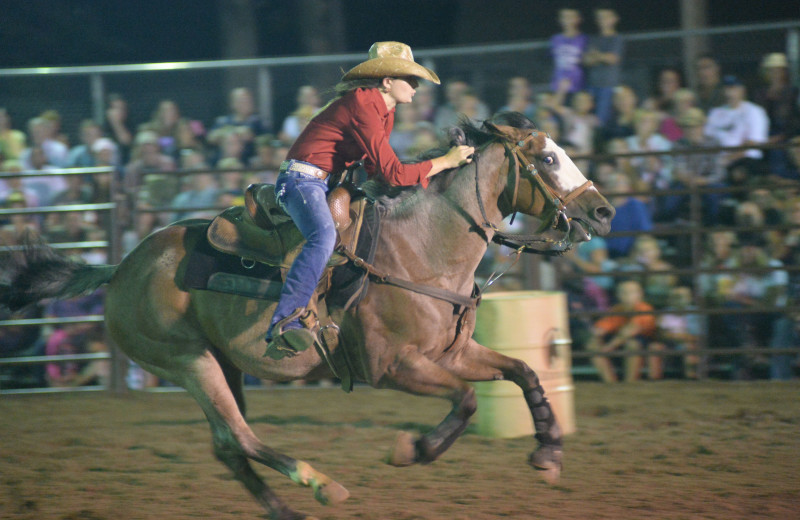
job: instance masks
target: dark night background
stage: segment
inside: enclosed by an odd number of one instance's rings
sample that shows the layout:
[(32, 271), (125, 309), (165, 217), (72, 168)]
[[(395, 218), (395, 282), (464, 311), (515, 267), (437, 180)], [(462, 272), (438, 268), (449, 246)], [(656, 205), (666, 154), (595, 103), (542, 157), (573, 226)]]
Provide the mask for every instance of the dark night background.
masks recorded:
[[(219, 16), (219, 0), (144, 0), (126, 1), (88, 0), (49, 1), (39, 0), (19, 1), (5, 0), (0, 18), (0, 67), (19, 67), (218, 59), (223, 57)], [(376, 40), (397, 39), (420, 48), (491, 42), (545, 39), (557, 31), (556, 10), (569, 4), (587, 13), (599, 3), (595, 1), (541, 2), (513, 0), (340, 0), (339, 4), (345, 27), (343, 39), (334, 52), (363, 52)], [(302, 9), (308, 2), (252, 0), (258, 35), (258, 56), (304, 55), (311, 52), (298, 35)], [(770, 1), (760, 2), (708, 0), (710, 26), (796, 19), (799, 15), (796, 2)], [(617, 9), (621, 16), (620, 32), (632, 32), (679, 28), (679, 1), (616, 0), (601, 3)], [(584, 31), (593, 32), (592, 20), (585, 20)], [(325, 31), (325, 26), (313, 30)]]

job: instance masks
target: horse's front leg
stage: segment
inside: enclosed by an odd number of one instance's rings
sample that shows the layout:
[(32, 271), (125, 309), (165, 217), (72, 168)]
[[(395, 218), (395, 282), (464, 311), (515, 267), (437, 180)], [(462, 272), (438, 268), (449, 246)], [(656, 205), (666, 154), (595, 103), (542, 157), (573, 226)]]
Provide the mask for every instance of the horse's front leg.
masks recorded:
[(510, 380), (522, 389), (523, 395), (531, 412), (536, 433), (535, 437), (539, 443), (539, 447), (530, 455), (529, 462), (533, 467), (544, 472), (543, 476), (549, 482), (555, 482), (560, 475), (562, 456), (562, 434), (544, 390), (536, 373), (524, 362), (499, 353), (470, 340), (462, 350), (440, 361), (443, 366), (459, 377), (469, 381)]
[(476, 409), (476, 399), (474, 389), (464, 381), (449, 371), (439, 366), (415, 350), (408, 349), (390, 366), (379, 382), (378, 387), (393, 388), (417, 395), (432, 396), (448, 399), (452, 404), (452, 409), (442, 422), (431, 431), (414, 440), (411, 434), (404, 432), (399, 435), (388, 461), (392, 465), (405, 466), (417, 463), (431, 463), (451, 446), (464, 430)]

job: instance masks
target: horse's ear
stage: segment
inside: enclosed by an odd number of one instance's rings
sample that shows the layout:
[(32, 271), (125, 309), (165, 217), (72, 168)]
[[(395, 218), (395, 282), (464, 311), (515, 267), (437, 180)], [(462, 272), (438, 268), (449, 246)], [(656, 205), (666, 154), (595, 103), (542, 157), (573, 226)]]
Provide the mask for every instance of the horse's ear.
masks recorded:
[(458, 127), (451, 127), (448, 132), (450, 146), (466, 145), (467, 141), (466, 136), (464, 130)]

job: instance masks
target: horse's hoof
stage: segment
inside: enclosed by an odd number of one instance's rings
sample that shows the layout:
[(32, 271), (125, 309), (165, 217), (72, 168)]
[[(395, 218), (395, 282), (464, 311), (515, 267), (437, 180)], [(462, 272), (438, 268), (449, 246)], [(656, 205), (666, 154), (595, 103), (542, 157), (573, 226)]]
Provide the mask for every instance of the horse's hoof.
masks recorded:
[(389, 455), (387, 462), (391, 465), (398, 467), (410, 466), (416, 462), (416, 453), (415, 442), (412, 434), (405, 432), (401, 432), (397, 437), (394, 445)]
[(331, 481), (314, 489), (314, 496), (317, 501), (324, 505), (333, 505), (341, 503), (349, 498), (350, 494), (346, 488), (337, 482), (331, 480)]
[(562, 467), (563, 450), (559, 447), (549, 446), (541, 446), (531, 454), (528, 463), (541, 474), (545, 481), (549, 484), (554, 484), (559, 480)]

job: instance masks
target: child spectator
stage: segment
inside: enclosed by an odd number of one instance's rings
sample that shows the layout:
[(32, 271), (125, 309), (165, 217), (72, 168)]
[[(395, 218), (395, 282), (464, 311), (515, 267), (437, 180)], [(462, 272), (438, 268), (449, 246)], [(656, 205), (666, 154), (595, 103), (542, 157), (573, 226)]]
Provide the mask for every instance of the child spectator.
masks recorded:
[(44, 152), (47, 163), (55, 167), (63, 167), (66, 163), (68, 152), (67, 146), (63, 143), (51, 137), (52, 131), (52, 122), (47, 120), (42, 117), (32, 118), (28, 123), (28, 128), (31, 146), (23, 151), (20, 157), (24, 170), (29, 170), (33, 168), (33, 164), (31, 156), (32, 152), (35, 148), (39, 148)]
[(174, 171), (176, 167), (174, 159), (161, 152), (158, 135), (153, 131), (148, 130), (137, 133), (131, 162), (125, 166), (124, 183), (124, 192), (133, 197), (141, 189), (141, 197), (155, 206), (161, 206), (167, 204), (177, 191), (177, 180), (168, 173)]
[(6, 108), (0, 107), (0, 161), (13, 160), (17, 160), (25, 149), (26, 141), (26, 137), (23, 132), (12, 127), (12, 120)]
[[(573, 95), (571, 109), (565, 111), (564, 120), (566, 129), (565, 136), (567, 142), (573, 145), (577, 154), (592, 154), (594, 150), (595, 134), (600, 125), (598, 117), (591, 112), (595, 102), (588, 91), (580, 91)], [(583, 171), (588, 171), (590, 165), (585, 161), (578, 161), (577, 165)]]
[[(508, 80), (506, 104), (498, 112), (516, 111), (521, 113), (532, 120), (536, 120), (536, 106), (532, 99), (533, 91), (529, 81), (526, 77), (516, 76)], [(418, 103), (415, 97), (415, 106)]]
[(97, 123), (90, 119), (84, 119), (80, 125), (80, 136), (81, 144), (74, 147), (70, 150), (66, 162), (66, 167), (91, 167), (95, 166), (94, 156), (91, 148), (94, 143), (102, 137), (102, 129)]
[[(698, 373), (699, 357), (694, 353), (699, 347), (699, 340), (703, 332), (702, 321), (699, 315), (686, 312), (694, 309), (692, 302), (692, 294), (690, 288), (685, 286), (671, 288), (668, 297), (667, 308), (675, 313), (662, 314), (658, 319), (658, 330), (657, 334), (658, 342), (652, 345), (653, 350), (679, 350), (686, 353), (683, 359), (683, 374), (686, 379), (698, 379)], [(655, 380), (663, 378), (664, 368), (664, 358), (660, 356), (650, 356), (648, 364), (649, 378)]]
[[(614, 195), (609, 198), (616, 209), (616, 215), (611, 224), (611, 234), (618, 232), (637, 232), (650, 231), (653, 227), (648, 208), (642, 201), (630, 195), (631, 189), (630, 179), (623, 174), (617, 173), (609, 176), (608, 183), (606, 190)], [(634, 236), (611, 236), (606, 239), (610, 257), (614, 259), (628, 255), (635, 241)]]
[(630, 257), (620, 265), (620, 270), (641, 272), (644, 274), (638, 279), (642, 280), (646, 300), (656, 308), (661, 308), (666, 305), (669, 291), (677, 284), (677, 276), (670, 274), (652, 274), (651, 271), (664, 271), (673, 269), (673, 266), (662, 258), (662, 247), (652, 235), (643, 234), (636, 238)]
[[(637, 351), (648, 349), (655, 336), (656, 328), (656, 318), (651, 314), (637, 314), (635, 315), (613, 315), (602, 318), (594, 324), (592, 336), (587, 345), (588, 351), (600, 353), (609, 353), (622, 348), (629, 351)], [(644, 301), (644, 293), (640, 284), (634, 280), (622, 280), (617, 287), (617, 295), (618, 303), (611, 308), (611, 312), (651, 312), (654, 308)], [(613, 364), (610, 358), (605, 356), (595, 356), (591, 360), (604, 382), (617, 382), (618, 378)], [(642, 355), (625, 356), (625, 380), (630, 382), (639, 380), (643, 363)]]
[(617, 12), (612, 9), (604, 8), (599, 8), (594, 11), (596, 23), (599, 29), (599, 34), (589, 37), (587, 50), (583, 57), (583, 64), (588, 70), (588, 87), (594, 98), (595, 104), (595, 113), (602, 124), (607, 124), (612, 116), (612, 100), (614, 87), (620, 84), (620, 76), (624, 47), (624, 42), (621, 36), (617, 33), (616, 26), (619, 20)]
[(558, 11), (558, 21), (563, 31), (550, 38), (550, 48), (554, 63), (554, 68), (550, 88), (554, 92), (563, 92), (571, 94), (584, 88), (584, 81), (582, 65), (583, 55), (587, 47), (588, 37), (580, 32), (581, 16), (579, 10), (565, 8)]

